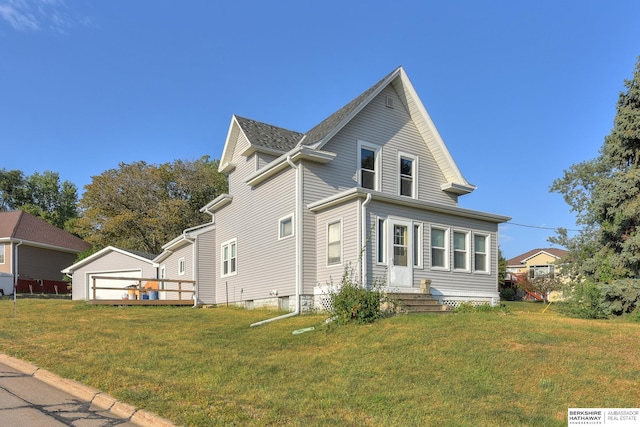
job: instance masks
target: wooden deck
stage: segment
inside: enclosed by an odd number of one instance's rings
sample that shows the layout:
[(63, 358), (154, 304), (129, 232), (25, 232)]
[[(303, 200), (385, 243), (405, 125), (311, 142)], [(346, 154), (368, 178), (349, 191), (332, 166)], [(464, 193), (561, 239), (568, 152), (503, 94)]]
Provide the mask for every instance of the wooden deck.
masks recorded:
[(180, 300), (156, 300), (142, 299), (138, 300), (120, 299), (93, 299), (88, 301), (89, 304), (94, 305), (116, 305), (120, 306), (127, 305), (134, 306), (138, 305), (147, 306), (193, 306), (195, 301), (186, 299)]

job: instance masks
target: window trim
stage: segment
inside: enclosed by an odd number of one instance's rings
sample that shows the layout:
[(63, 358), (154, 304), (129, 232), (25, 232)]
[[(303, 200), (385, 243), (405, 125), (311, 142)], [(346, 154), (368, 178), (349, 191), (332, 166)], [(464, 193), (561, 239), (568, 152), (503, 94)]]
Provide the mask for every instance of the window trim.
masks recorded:
[(186, 269), (186, 264), (185, 259), (186, 258), (182, 257), (178, 259), (178, 275), (181, 276), (185, 275)]
[[(429, 264), (431, 270), (448, 271), (450, 270), (450, 245), (449, 238), (450, 232), (449, 227), (442, 226), (436, 225), (431, 225), (429, 233), (429, 248), (430, 260)], [(444, 248), (436, 247), (438, 249), (443, 249), (444, 253), (444, 266), (434, 266), (433, 263), (433, 230), (438, 230), (444, 232)]]
[[(279, 219), (278, 222), (278, 240), (283, 240), (294, 236), (295, 234), (295, 229), (294, 214), (292, 213), (288, 215)], [(283, 223), (288, 220), (291, 220), (291, 233), (286, 235), (282, 235), (282, 227)]]
[[(454, 229), (452, 235), (453, 241), (452, 245), (453, 255), (453, 271), (458, 272), (471, 272), (470, 257), (470, 234), (471, 234), (468, 230)], [(455, 234), (463, 234), (465, 238), (465, 251), (464, 249), (465, 257), (465, 268), (457, 268), (455, 264), (455, 258), (456, 252), (462, 252), (455, 248)]]
[(6, 262), (6, 247), (7, 247), (6, 243), (0, 243), (0, 265), (4, 265)]
[[(326, 262), (326, 266), (329, 267), (339, 266), (343, 265), (344, 254), (343, 252), (344, 248), (343, 241), (344, 243), (343, 222), (342, 218), (330, 221), (328, 221), (326, 225), (326, 246), (325, 244), (326, 256), (325, 258)], [(340, 237), (340, 258), (339, 262), (329, 263), (329, 237), (330, 236), (329, 231), (330, 226), (334, 225), (339, 223)]]
[[(414, 155), (404, 152), (398, 151), (397, 160), (397, 194), (402, 197), (407, 197), (415, 199), (419, 198), (418, 197), (417, 191), (418, 187), (417, 185), (418, 167), (418, 157)], [(403, 158), (412, 161), (412, 173), (411, 194), (410, 196), (402, 194), (402, 182), (401, 163)]]
[(424, 234), (424, 225), (422, 222), (418, 222), (414, 221), (412, 224), (412, 259), (412, 268), (423, 269), (424, 267), (424, 250), (423, 246)]
[(377, 235), (376, 260), (376, 264), (381, 265), (387, 265), (387, 247), (386, 233), (387, 227), (387, 218), (381, 217), (376, 217), (376, 231)]
[[(237, 238), (234, 238), (222, 243), (220, 247), (221, 247), (220, 257), (221, 263), (220, 268), (221, 278), (237, 275), (237, 256), (238, 258), (237, 249)], [(225, 257), (225, 247), (228, 247), (229, 251), (229, 257), (227, 261), (229, 261), (229, 269), (226, 274), (224, 269)], [(231, 256), (231, 248), (235, 246), (235, 257)], [(234, 269), (232, 270), (231, 260), (235, 259)]]
[[(481, 233), (473, 233), (473, 269), (474, 273), (487, 274), (491, 274), (491, 258), (490, 256), (491, 252), (490, 247), (491, 249), (490, 242), (491, 242), (489, 234)], [(476, 251), (475, 240), (476, 237), (483, 237), (485, 240), (485, 252), (480, 252), (480, 254), (484, 254), (485, 258), (486, 269), (483, 270), (477, 269), (476, 260), (476, 255), (479, 253)]]
[(358, 186), (364, 188), (362, 184), (362, 148), (365, 148), (374, 151), (374, 186), (373, 191), (380, 191), (381, 186), (380, 185), (382, 172), (381, 167), (381, 163), (380, 159), (381, 155), (382, 147), (375, 144), (369, 143), (365, 141), (359, 140), (357, 142), (357, 178)]

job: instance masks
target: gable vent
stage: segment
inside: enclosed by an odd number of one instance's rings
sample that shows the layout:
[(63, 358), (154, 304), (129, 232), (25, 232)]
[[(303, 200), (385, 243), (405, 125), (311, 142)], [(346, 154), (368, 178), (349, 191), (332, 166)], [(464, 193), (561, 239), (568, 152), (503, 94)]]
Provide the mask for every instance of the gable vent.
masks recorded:
[(394, 99), (390, 96), (386, 96), (385, 99), (385, 103), (386, 107), (390, 108), (394, 108)]

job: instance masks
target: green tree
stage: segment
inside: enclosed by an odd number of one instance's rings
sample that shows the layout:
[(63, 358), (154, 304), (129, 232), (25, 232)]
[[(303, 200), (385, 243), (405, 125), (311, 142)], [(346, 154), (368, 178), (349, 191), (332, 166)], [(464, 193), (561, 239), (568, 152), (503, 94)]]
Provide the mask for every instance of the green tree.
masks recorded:
[(75, 231), (86, 240), (98, 248), (110, 245), (157, 254), (161, 252), (162, 245), (179, 235), (184, 229), (204, 223), (209, 217), (201, 213), (199, 209), (218, 195), (227, 191), (227, 177), (218, 172), (218, 161), (211, 161), (207, 155), (195, 161), (186, 161), (178, 160), (172, 163), (153, 165), (142, 161), (129, 164), (121, 163), (117, 169), (110, 169), (92, 178), (92, 182), (85, 187), (85, 191), (80, 201), (82, 216), (75, 223)]
[(561, 194), (577, 216), (577, 223), (584, 226), (584, 230), (574, 237), (569, 237), (564, 229), (551, 241), (564, 245), (569, 251), (568, 260), (573, 263), (571, 269), (574, 273), (602, 282), (623, 278), (640, 278), (640, 57), (631, 80), (625, 80), (626, 91), (620, 93), (612, 131), (605, 139), (598, 158), (574, 165), (559, 179), (555, 180), (550, 190)]
[(68, 181), (60, 182), (59, 172), (46, 171), (41, 174), (37, 172), (29, 176), (25, 177), (22, 171), (1, 169), (0, 174), (0, 211), (23, 210), (43, 219), (61, 229), (65, 229), (69, 222), (78, 217), (77, 203), (78, 198), (76, 185)]

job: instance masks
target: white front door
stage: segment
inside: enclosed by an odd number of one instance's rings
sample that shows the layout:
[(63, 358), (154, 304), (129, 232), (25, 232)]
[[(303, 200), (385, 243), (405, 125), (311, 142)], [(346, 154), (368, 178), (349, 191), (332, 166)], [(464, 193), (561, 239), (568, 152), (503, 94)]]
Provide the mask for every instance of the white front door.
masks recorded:
[(390, 235), (388, 240), (389, 242), (388, 261), (389, 269), (389, 285), (394, 286), (411, 287), (413, 283), (413, 274), (412, 241), (412, 226), (410, 222), (398, 220), (390, 219), (388, 231)]

